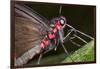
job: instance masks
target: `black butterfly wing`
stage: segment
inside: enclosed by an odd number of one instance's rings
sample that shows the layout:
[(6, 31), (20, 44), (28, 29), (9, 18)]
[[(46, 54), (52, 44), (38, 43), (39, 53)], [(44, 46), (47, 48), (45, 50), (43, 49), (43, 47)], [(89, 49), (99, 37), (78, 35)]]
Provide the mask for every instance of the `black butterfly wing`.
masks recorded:
[(41, 39), (45, 37), (44, 36), (48, 33), (46, 32), (49, 31), (48, 20), (33, 10), (28, 7), (24, 5), (15, 4), (15, 50), (16, 58), (15, 65), (18, 66), (25, 64), (30, 59), (32, 59), (32, 57), (35, 57), (33, 56), (40, 52), (41, 49), (39, 44), (40, 44)]

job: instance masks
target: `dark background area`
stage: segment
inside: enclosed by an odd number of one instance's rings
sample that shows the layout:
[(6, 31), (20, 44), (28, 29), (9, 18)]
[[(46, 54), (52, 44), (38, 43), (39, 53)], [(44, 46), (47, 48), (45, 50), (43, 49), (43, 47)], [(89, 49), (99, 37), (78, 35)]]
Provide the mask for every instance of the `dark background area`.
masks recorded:
[(62, 10), (61, 15), (65, 17), (66, 17), (66, 18), (68, 22), (68, 24), (72, 25), (72, 26), (81, 31), (92, 36), (94, 36), (95, 26), (95, 6), (88, 6), (82, 5), (84, 6), (80, 5), (73, 5), (65, 4), (67, 5), (62, 4), (56, 4), (42, 3), (27, 3), (29, 4), (25, 4), (32, 8), (34, 9), (32, 10), (34, 10), (49, 20), (50, 20), (55, 17), (59, 16), (59, 11), (60, 5), (62, 5)]

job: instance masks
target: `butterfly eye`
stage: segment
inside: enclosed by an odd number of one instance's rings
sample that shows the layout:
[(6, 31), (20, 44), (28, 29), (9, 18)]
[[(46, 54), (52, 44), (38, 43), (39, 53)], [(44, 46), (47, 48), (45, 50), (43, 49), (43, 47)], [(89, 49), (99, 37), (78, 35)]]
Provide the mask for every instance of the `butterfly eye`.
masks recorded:
[(60, 22), (63, 26), (65, 22), (64, 19), (61, 19)]

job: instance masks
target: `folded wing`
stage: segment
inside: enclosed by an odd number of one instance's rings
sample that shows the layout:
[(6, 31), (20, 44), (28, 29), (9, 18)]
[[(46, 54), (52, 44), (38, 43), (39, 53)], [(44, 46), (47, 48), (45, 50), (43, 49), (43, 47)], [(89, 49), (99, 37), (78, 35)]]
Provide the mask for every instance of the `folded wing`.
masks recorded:
[(48, 33), (46, 32), (49, 31), (48, 20), (33, 10), (28, 7), (24, 5), (15, 4), (15, 5), (14, 9), (15, 7), (14, 13), (15, 11), (15, 52), (16, 56), (15, 57), (16, 59), (15, 64), (16, 66), (20, 66), (26, 63), (28, 63), (26, 62), (40, 52), (41, 49), (39, 44), (40, 44), (41, 39), (45, 37), (44, 36)]

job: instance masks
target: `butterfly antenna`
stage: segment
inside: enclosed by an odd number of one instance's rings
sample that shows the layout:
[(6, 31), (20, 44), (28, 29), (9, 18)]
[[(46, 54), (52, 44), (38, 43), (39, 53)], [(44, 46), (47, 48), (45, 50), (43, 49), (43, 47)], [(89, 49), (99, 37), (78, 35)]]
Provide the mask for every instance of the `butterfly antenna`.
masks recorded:
[(59, 15), (61, 15), (62, 7), (62, 5), (60, 5), (59, 11)]

